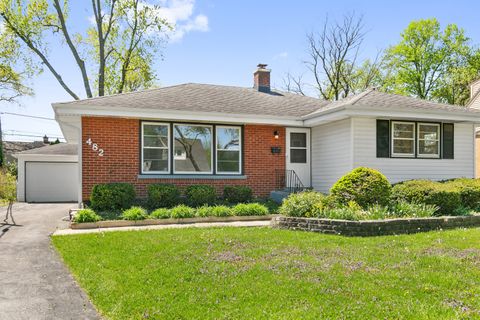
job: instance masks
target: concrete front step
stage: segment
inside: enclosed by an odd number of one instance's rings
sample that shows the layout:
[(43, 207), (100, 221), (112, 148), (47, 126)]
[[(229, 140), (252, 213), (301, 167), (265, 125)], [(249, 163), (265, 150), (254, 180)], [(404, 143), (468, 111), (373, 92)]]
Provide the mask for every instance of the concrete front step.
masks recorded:
[(271, 191), (270, 194), (270, 199), (278, 203), (280, 203), (282, 202), (284, 198), (288, 197), (288, 195), (292, 192), (282, 190), (279, 190), (275, 191)]

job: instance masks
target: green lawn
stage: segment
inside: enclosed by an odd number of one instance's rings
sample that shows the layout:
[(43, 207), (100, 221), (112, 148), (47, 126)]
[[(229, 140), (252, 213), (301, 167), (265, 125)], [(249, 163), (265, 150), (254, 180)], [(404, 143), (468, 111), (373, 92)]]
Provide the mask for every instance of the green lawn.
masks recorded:
[(351, 238), (265, 228), (218, 228), (204, 229), (191, 228), (150, 231), (140, 231), (53, 237), (53, 242), (78, 281), (86, 291), (97, 308), (106, 318), (117, 319), (390, 319), (480, 319), (480, 229), (460, 230), (424, 233), (413, 235), (366, 238)]

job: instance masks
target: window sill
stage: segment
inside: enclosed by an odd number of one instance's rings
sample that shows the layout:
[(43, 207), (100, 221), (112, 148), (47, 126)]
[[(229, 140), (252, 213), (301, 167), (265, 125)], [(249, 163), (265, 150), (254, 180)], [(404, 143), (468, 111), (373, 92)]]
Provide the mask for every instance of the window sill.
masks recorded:
[(247, 179), (247, 175), (216, 175), (208, 174), (209, 175), (196, 174), (143, 174), (138, 175), (138, 179), (192, 179), (215, 180), (224, 180), (222, 179), (238, 180)]

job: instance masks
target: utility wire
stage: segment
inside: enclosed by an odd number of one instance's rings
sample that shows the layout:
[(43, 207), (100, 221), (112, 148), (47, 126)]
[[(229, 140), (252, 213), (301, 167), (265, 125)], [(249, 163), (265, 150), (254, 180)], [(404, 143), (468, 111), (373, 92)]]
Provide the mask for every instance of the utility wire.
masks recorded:
[(47, 120), (51, 120), (55, 121), (55, 119), (54, 118), (50, 118), (38, 116), (34, 116), (22, 114), (7, 112), (0, 111), (0, 114), (10, 115), (17, 116), (32, 118), (36, 119)]
[[(28, 137), (36, 137), (43, 138), (43, 136), (41, 135), (34, 135), (22, 134), (18, 134), (4, 133), (3, 135), (11, 136)], [(56, 136), (49, 136), (49, 138), (56, 138), (66, 140), (62, 137)]]

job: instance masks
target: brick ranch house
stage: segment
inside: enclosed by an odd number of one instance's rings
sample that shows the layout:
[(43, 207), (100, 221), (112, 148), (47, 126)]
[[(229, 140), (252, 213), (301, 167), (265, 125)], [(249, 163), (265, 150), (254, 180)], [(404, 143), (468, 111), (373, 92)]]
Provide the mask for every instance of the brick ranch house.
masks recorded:
[[(392, 183), (410, 179), (424, 178), (437, 180), (459, 177), (475, 177), (476, 166), (475, 125), (480, 122), (480, 110), (473, 103), (471, 107), (460, 107), (380, 92), (372, 89), (339, 101), (331, 102), (275, 90), (270, 87), (270, 72), (265, 65), (259, 65), (254, 74), (254, 86), (250, 88), (190, 83), (143, 91), (53, 104), (56, 118), (68, 142), (78, 145), (78, 202), (88, 200), (93, 186), (100, 183), (117, 182), (133, 183), (140, 197), (145, 197), (147, 186), (152, 183), (171, 183), (182, 187), (192, 184), (208, 184), (217, 187), (219, 194), (225, 185), (249, 185), (257, 196), (265, 197), (275, 190), (280, 190), (287, 186), (303, 186), (326, 192), (338, 178), (355, 167), (366, 166), (380, 170)], [(480, 95), (472, 91), (472, 98)], [(471, 88), (480, 89), (478, 84)]]

